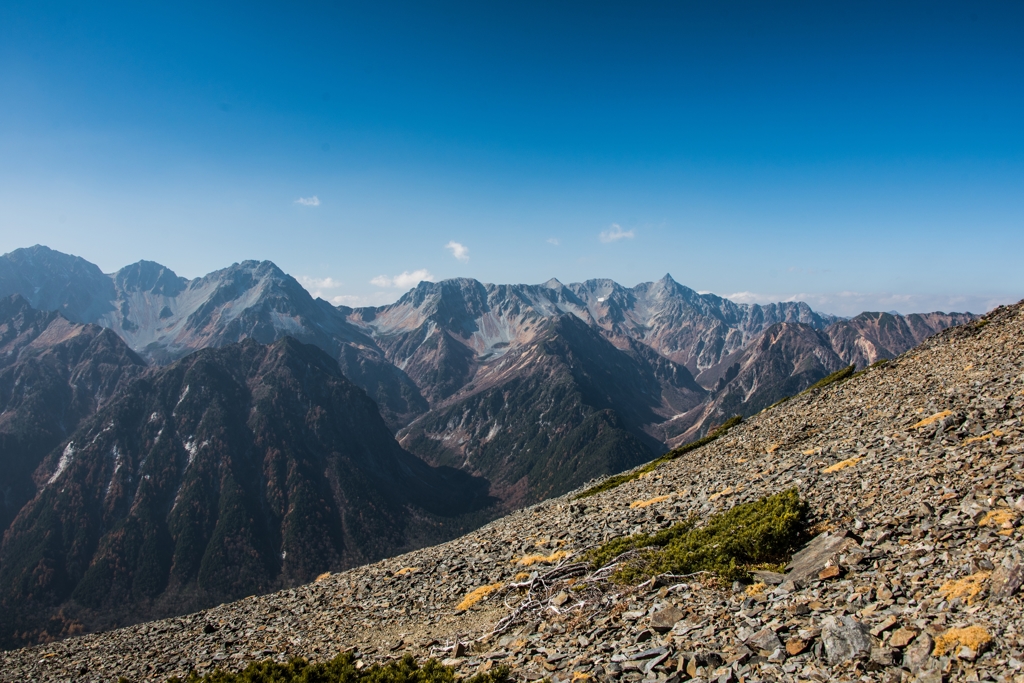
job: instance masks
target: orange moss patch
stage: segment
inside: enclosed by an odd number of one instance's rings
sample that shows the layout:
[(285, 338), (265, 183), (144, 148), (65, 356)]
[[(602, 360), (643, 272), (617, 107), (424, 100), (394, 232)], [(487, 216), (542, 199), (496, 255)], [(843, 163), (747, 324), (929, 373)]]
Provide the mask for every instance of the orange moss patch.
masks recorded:
[(1016, 516), (1012, 511), (1005, 509), (990, 510), (978, 523), (979, 526), (989, 526), (1007, 528), (1008, 524), (1010, 528)]
[(514, 580), (517, 581), (522, 581), (528, 579), (531, 575), (527, 572), (520, 572), (515, 575)]
[(630, 508), (645, 508), (651, 505), (669, 500), (671, 496), (667, 495), (663, 495), (644, 501), (635, 501), (630, 504)]
[(948, 410), (945, 410), (928, 417), (911, 426), (910, 429), (915, 429), (925, 427), (950, 415), (952, 415), (952, 411)]
[(456, 611), (463, 611), (468, 609), (478, 603), (482, 600), (502, 587), (502, 582), (490, 585), (486, 585), (479, 587), (468, 593), (456, 607)]
[(981, 571), (969, 576), (943, 584), (939, 590), (940, 595), (949, 600), (960, 598), (964, 599), (968, 604), (972, 604), (983, 589), (983, 583), (990, 577), (991, 573), (987, 571)]
[(567, 553), (563, 551), (557, 551), (547, 556), (541, 555), (527, 555), (515, 562), (520, 566), (531, 566), (538, 563), (542, 563), (549, 564), (557, 562), (563, 559), (567, 556)]
[(979, 653), (983, 647), (992, 641), (992, 637), (983, 627), (975, 625), (964, 628), (952, 628), (935, 637), (933, 655), (942, 656), (952, 651), (959, 646), (966, 646)]
[(821, 471), (824, 474), (828, 474), (837, 472), (850, 467), (854, 466), (862, 460), (862, 457), (854, 457), (839, 462)]
[(747, 587), (745, 591), (746, 595), (752, 597), (764, 593), (767, 586), (764, 582), (756, 582)]

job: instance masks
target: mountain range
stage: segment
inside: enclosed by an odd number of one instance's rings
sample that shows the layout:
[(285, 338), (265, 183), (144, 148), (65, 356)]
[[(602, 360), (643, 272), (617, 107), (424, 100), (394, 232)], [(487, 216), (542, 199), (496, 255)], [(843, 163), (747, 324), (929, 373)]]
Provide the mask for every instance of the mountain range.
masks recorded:
[(269, 262), (246, 261), (189, 281), (156, 263), (141, 261), (109, 275), (83, 259), (38, 246), (0, 256), (0, 479), (3, 490), (0, 603), (8, 617), (0, 626), (0, 639), (6, 646), (167, 614), (309, 580), (323, 570), (344, 568), (446, 538), (510, 509), (563, 493), (593, 478), (630, 468), (706, 432), (734, 414), (750, 415), (846, 366), (860, 367), (900, 354), (941, 329), (974, 319), (971, 314), (863, 314), (849, 320), (815, 312), (801, 302), (749, 306), (684, 287), (669, 277), (628, 288), (606, 279), (573, 284), (497, 285), (466, 279), (422, 283), (388, 306), (353, 309), (313, 298), (296, 280)]

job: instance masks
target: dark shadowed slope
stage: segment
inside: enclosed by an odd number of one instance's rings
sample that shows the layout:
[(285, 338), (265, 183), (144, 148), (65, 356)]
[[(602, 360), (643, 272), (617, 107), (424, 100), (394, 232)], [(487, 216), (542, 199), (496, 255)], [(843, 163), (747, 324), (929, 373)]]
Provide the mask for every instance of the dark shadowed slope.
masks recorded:
[(160, 614), (170, 614), (305, 581), (326, 570), (348, 567), (441, 539), (466, 528), (459, 517), (490, 505), (486, 483), (456, 470), (434, 469), (401, 449), (367, 395), (343, 376), (336, 363), (320, 350), (287, 337), (267, 347), (251, 341), (200, 351), (131, 383), (120, 398), (102, 410), (48, 456), (35, 475), (41, 490), (12, 523), (0, 549), (0, 632), (6, 645), (36, 638), (110, 626)]
[(23, 505), (36, 494), (36, 486), (31, 476), (46, 454), (57, 446), (88, 417), (112, 397), (126, 380), (140, 373), (146, 365), (116, 334), (99, 326), (72, 323), (55, 311), (43, 312), (33, 309), (25, 299), (16, 295), (0, 300), (0, 494), (0, 534), (5, 530)]

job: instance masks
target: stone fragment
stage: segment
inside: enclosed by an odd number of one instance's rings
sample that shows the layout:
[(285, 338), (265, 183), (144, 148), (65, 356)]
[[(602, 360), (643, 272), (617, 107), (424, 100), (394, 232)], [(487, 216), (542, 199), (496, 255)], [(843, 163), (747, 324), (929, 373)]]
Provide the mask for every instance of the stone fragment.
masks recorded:
[(896, 617), (892, 615), (888, 615), (885, 619), (870, 630), (870, 635), (877, 637), (887, 630), (898, 624)]
[(788, 655), (795, 656), (800, 654), (807, 650), (809, 646), (809, 642), (798, 637), (794, 637), (787, 640), (785, 647)]
[(566, 603), (569, 599), (569, 594), (563, 591), (558, 593), (555, 597), (551, 599), (551, 603), (557, 607), (560, 607)]
[(906, 627), (901, 627), (892, 633), (888, 642), (892, 647), (903, 648), (912, 642), (919, 632), (915, 629)]
[(857, 540), (850, 536), (844, 530), (839, 532), (825, 532), (817, 536), (804, 548), (793, 556), (790, 562), (786, 567), (787, 572), (786, 576), (787, 582), (792, 582), (797, 587), (803, 586), (809, 581), (814, 579), (829, 563), (832, 558), (853, 548), (858, 546)]
[(1001, 566), (992, 573), (991, 580), (991, 593), (994, 597), (1001, 598), (1006, 598), (1015, 594), (1021, 587), (1024, 582), (1024, 567), (1019, 563), (1009, 569)]
[(924, 632), (919, 634), (905, 651), (903, 661), (904, 666), (909, 669), (912, 673), (917, 673), (924, 669), (928, 663), (934, 646), (933, 640), (929, 634)]
[(772, 652), (782, 647), (782, 643), (776, 634), (771, 628), (765, 627), (748, 639), (747, 643), (757, 649)]
[(826, 580), (838, 578), (841, 572), (839, 565), (830, 565), (818, 572), (818, 580)]
[(676, 623), (683, 619), (684, 613), (678, 608), (674, 606), (668, 606), (653, 613), (651, 617), (650, 628), (658, 633), (664, 633), (672, 630)]
[(872, 663), (880, 667), (890, 667), (894, 665), (895, 661), (895, 652), (892, 648), (882, 647), (876, 647), (871, 649), (869, 660)]
[(869, 656), (873, 644), (864, 626), (849, 616), (836, 617), (831, 615), (823, 621), (821, 636), (827, 658), (830, 664), (836, 664), (855, 659), (865, 658)]

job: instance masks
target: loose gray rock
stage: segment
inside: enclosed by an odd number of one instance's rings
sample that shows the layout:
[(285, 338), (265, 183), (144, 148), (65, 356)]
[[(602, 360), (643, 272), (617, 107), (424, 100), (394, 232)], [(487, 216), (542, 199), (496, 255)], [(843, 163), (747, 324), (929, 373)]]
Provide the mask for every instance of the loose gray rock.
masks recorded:
[(849, 616), (836, 617), (831, 615), (823, 623), (821, 637), (829, 663), (837, 664), (855, 659), (862, 659), (870, 656), (872, 645), (872, 641), (864, 626)]

